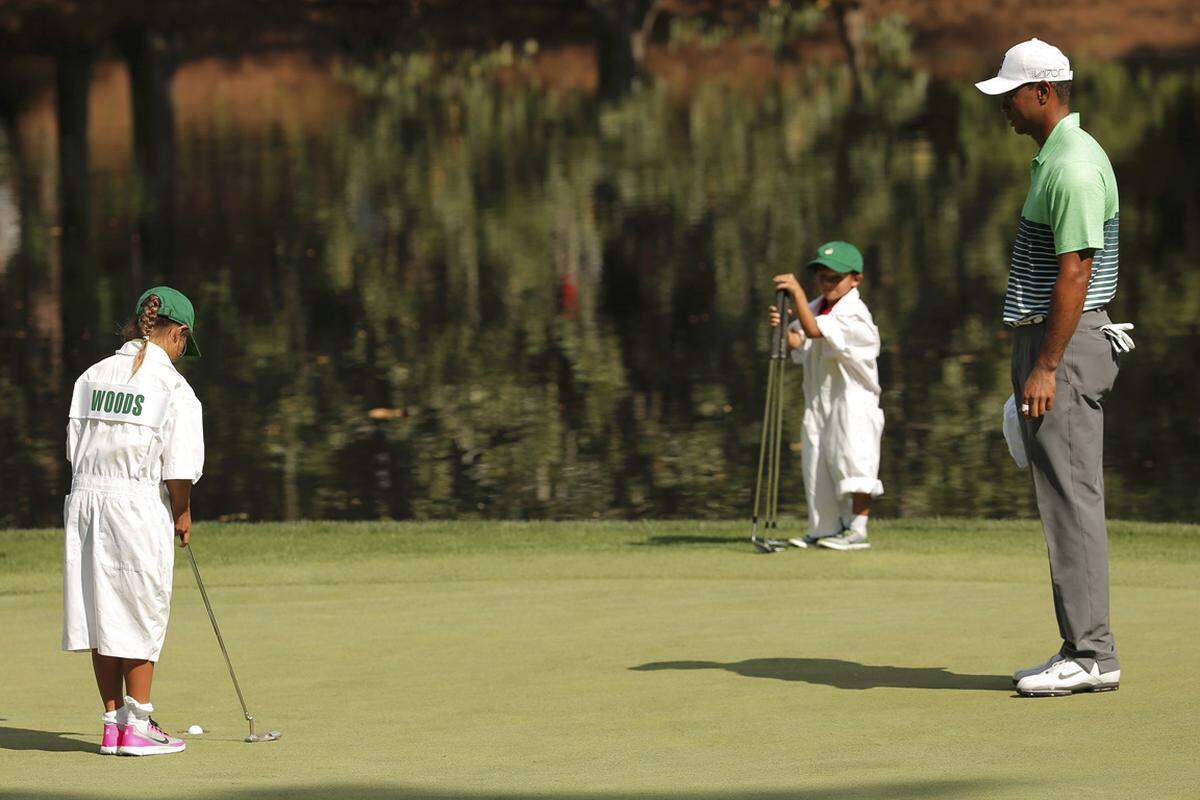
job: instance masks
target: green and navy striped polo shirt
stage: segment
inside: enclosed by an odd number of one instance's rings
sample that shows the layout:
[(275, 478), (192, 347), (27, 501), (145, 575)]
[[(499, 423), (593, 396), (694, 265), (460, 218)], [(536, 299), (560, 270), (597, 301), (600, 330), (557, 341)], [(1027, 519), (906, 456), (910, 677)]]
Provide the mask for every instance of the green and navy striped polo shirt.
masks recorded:
[(1080, 128), (1079, 114), (1070, 114), (1058, 123), (1031, 163), (1031, 186), (1023, 207), (1012, 256), (1003, 314), (1004, 322), (1013, 322), (1033, 314), (1048, 314), (1053, 287), (1058, 277), (1057, 255), (1084, 249), (1094, 249), (1093, 264), (1083, 310), (1104, 307), (1116, 293), (1119, 253), (1118, 241), (1119, 207), (1116, 179), (1107, 155), (1093, 137)]

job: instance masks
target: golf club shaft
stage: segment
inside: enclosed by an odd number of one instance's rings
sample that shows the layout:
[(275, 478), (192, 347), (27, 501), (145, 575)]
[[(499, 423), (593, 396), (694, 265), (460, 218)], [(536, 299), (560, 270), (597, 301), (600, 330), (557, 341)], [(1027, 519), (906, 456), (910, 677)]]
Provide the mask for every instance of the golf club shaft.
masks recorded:
[(771, 391), (772, 399), (769, 424), (767, 493), (766, 500), (766, 527), (769, 537), (772, 530), (777, 527), (775, 513), (776, 479), (778, 464), (778, 454), (775, 444), (778, 420), (778, 391), (781, 384), (782, 372), (781, 364), (778, 359), (774, 359), (775, 380)]
[(778, 335), (775, 340), (775, 350), (772, 357), (777, 366), (775, 370), (774, 401), (771, 449), (773, 467), (770, 478), (768, 500), (770, 507), (770, 527), (776, 530), (778, 526), (778, 495), (780, 478), (784, 387), (784, 376), (786, 352), (786, 331), (788, 312), (788, 294), (780, 290), (776, 297), (776, 307), (780, 317), (780, 324), (777, 328)]
[(253, 735), (253, 718), (249, 713), (233, 667), (204, 585), (199, 572), (192, 548), (190, 544), (184, 547), (188, 554), (192, 570), (217, 639), (222, 652), (240, 704), (245, 716), (251, 727), (251, 735)]
[(770, 448), (771, 469), (769, 479), (769, 490), (768, 499), (770, 520), (768, 526), (773, 530), (777, 528), (778, 491), (780, 466), (780, 433), (782, 409), (781, 404), (782, 376), (782, 362), (778, 362), (776, 383), (773, 407), (773, 413)]
[(778, 529), (778, 499), (781, 453), (782, 403), (783, 377), (783, 365), (780, 359), (776, 380), (771, 449), (772, 465), (769, 500), (771, 508), (771, 529)]
[(773, 358), (769, 363), (768, 382), (763, 419), (763, 425), (760, 440), (760, 451), (755, 488), (752, 522), (752, 538), (756, 537), (759, 516), (765, 457), (768, 451), (769, 433), (769, 422), (772, 412), (773, 391), (776, 373), (776, 362)]
[[(786, 292), (780, 290), (776, 295), (775, 306), (780, 318), (779, 323), (772, 331), (767, 385), (760, 442), (760, 451), (755, 485), (751, 540), (758, 544), (758, 523), (761, 509), (764, 523), (763, 547), (765, 552), (770, 552), (770, 531), (777, 528), (778, 488), (779, 484), (784, 366), (783, 361), (787, 354), (786, 336), (788, 297)], [(765, 465), (766, 497), (763, 497), (764, 467)]]

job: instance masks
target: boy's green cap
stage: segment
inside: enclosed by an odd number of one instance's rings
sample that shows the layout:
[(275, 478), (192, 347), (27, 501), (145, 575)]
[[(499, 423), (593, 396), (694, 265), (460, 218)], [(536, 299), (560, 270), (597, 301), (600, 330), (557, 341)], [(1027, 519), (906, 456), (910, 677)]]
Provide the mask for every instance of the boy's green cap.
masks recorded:
[(863, 270), (863, 259), (859, 250), (852, 244), (842, 241), (830, 241), (819, 246), (815, 257), (806, 265), (807, 269), (816, 266), (824, 266), (840, 274), (857, 273), (861, 274)]
[(157, 295), (161, 302), (157, 314), (173, 321), (188, 326), (188, 338), (183, 357), (201, 357), (195, 335), (195, 313), (191, 301), (182, 293), (177, 290), (167, 286), (156, 286), (145, 291), (138, 299), (134, 312), (135, 316), (140, 315), (143, 304), (150, 295)]

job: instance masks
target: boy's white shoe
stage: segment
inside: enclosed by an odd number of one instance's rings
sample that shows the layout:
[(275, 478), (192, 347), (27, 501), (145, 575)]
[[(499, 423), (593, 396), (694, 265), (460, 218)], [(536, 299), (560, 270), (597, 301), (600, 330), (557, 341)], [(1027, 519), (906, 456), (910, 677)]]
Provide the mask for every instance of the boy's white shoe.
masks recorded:
[(1012, 677), (1014, 686), (1021, 680), (1026, 677), (1038, 674), (1046, 670), (1056, 663), (1067, 658), (1062, 654), (1061, 650), (1057, 652), (1044, 662), (1038, 665), (1015, 671)]
[(870, 549), (870, 545), (867, 534), (847, 529), (837, 536), (824, 537), (817, 541), (818, 546), (842, 551)]
[(1093, 663), (1091, 670), (1086, 670), (1078, 663), (1070, 659), (1061, 658), (1041, 672), (1027, 676), (1019, 680), (1016, 687), (1018, 694), (1025, 696), (1060, 696), (1083, 692), (1114, 691), (1118, 689), (1121, 673), (1119, 669), (1106, 673), (1101, 673), (1098, 663)]
[(800, 549), (806, 549), (815, 545), (820, 537), (811, 535), (806, 535), (802, 537), (791, 538), (787, 540), (787, 544)]
[(836, 531), (827, 533), (815, 534), (810, 534), (800, 537), (788, 539), (787, 543), (795, 547), (803, 549), (812, 547), (816, 545), (823, 539), (835, 537), (840, 535), (847, 530), (843, 527)]

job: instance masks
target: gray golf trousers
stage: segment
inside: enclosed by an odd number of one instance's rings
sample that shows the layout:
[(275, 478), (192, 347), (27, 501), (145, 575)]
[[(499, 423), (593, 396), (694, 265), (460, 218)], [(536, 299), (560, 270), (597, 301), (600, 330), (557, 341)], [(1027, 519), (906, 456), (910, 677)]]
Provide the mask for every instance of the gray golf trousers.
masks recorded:
[[(1113, 386), (1118, 370), (1116, 357), (1101, 327), (1111, 322), (1103, 309), (1084, 312), (1056, 371), (1056, 390), (1052, 410), (1039, 421), (1022, 417), (1022, 433), (1029, 458), (1037, 503), (1047, 544), (1056, 616), (1063, 643), (1062, 653), (1088, 669), (1097, 661), (1103, 673), (1119, 668), (1114, 639), (1109, 626), (1109, 588), (1103, 474), (1103, 399)], [(1014, 328), (1012, 376), (1014, 394), (1020, 404), (1024, 385), (1035, 364), (1046, 330), (1045, 323)]]

